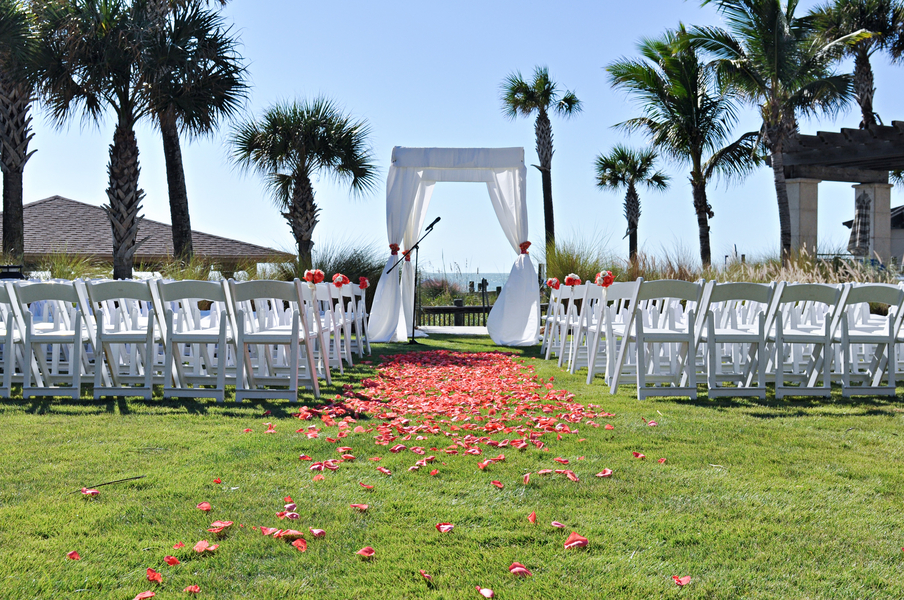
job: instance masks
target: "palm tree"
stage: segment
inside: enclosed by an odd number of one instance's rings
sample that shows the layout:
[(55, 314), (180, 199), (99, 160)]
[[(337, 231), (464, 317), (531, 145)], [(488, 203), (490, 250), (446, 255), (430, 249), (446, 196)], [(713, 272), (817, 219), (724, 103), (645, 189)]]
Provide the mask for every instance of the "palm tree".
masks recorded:
[(323, 97), (318, 97), (313, 100), (273, 105), (260, 120), (241, 123), (234, 128), (230, 141), (235, 162), (239, 167), (256, 171), (266, 179), (276, 202), (290, 226), (297, 245), (300, 269), (306, 269), (312, 266), (313, 231), (318, 221), (319, 209), (315, 203), (312, 178), (323, 171), (349, 184), (353, 192), (362, 193), (374, 189), (377, 183), (377, 172), (368, 139), (370, 132), (369, 126), (364, 120), (356, 121), (341, 111), (333, 102)]
[(3, 174), (3, 224), (2, 251), (20, 262), (24, 254), (23, 187), (23, 174), (25, 165), (33, 153), (27, 150), (32, 137), (30, 109), (34, 98), (34, 85), (30, 80), (28, 72), (35, 47), (35, 39), (32, 33), (31, 18), (23, 3), (17, 0), (0, 0), (0, 147), (0, 168)]
[(152, 114), (161, 131), (168, 184), (174, 255), (185, 260), (191, 260), (193, 250), (188, 200), (179, 135), (180, 130), (196, 135), (212, 133), (222, 118), (234, 116), (246, 96), (247, 88), (244, 69), (236, 49), (237, 41), (223, 25), (223, 21), (215, 12), (204, 9), (197, 0), (172, 9), (171, 13), (161, 15), (152, 11), (152, 20), (143, 40), (143, 67), (146, 72)]
[(551, 111), (560, 116), (569, 117), (582, 110), (581, 102), (572, 91), (566, 91), (560, 95), (557, 84), (550, 79), (547, 67), (535, 67), (533, 80), (529, 83), (524, 80), (520, 72), (516, 72), (507, 76), (501, 87), (504, 114), (513, 120), (519, 115), (527, 117), (536, 112), (535, 128), (536, 148), (540, 164), (534, 166), (541, 172), (544, 206), (546, 245), (555, 244), (553, 203), (551, 177), (551, 163), (553, 155), (553, 137), (549, 115)]
[(634, 150), (617, 144), (609, 155), (598, 155), (596, 162), (597, 184), (598, 188), (618, 190), (623, 187), (627, 189), (624, 204), (624, 214), (628, 222), (628, 226), (625, 237), (629, 237), (629, 253), (631, 263), (635, 263), (637, 255), (637, 230), (639, 218), (641, 213), (639, 196), (637, 192), (637, 186), (643, 186), (656, 191), (663, 191), (668, 188), (670, 177), (663, 172), (654, 170), (658, 155), (654, 149)]
[(795, 17), (798, 0), (790, 0), (783, 6), (781, 0), (703, 0), (702, 5), (714, 2), (727, 21), (728, 30), (712, 27), (696, 27), (689, 36), (693, 42), (713, 54), (722, 82), (748, 102), (759, 107), (763, 124), (761, 130), (762, 141), (770, 155), (778, 204), (782, 253), (784, 257), (790, 256), (791, 248), (790, 212), (784, 173), (783, 151), (789, 140), (798, 133), (798, 116), (835, 115), (851, 100), (851, 76), (832, 74), (830, 66), (841, 45), (854, 42), (869, 34), (861, 32), (832, 41), (814, 41), (816, 31), (813, 17)]
[(645, 39), (638, 45), (643, 60), (621, 59), (607, 67), (611, 84), (628, 91), (639, 102), (643, 115), (617, 125), (629, 131), (641, 130), (647, 133), (653, 146), (678, 163), (691, 166), (690, 179), (699, 232), (701, 261), (705, 269), (711, 262), (709, 221), (714, 215), (706, 194), (707, 183), (716, 173), (729, 177), (745, 174), (758, 164), (757, 146), (758, 132), (746, 133), (733, 142), (729, 142), (731, 129), (737, 120), (733, 98), (716, 90), (714, 72), (705, 66), (695, 48), (682, 43), (687, 35), (683, 25), (676, 31), (668, 31), (659, 39)]
[(39, 85), (53, 118), (59, 126), (78, 112), (84, 120), (99, 122), (107, 109), (113, 112), (116, 122), (108, 167), (109, 186), (106, 191), (109, 204), (103, 206), (111, 223), (113, 238), (113, 274), (116, 279), (131, 278), (133, 254), (140, 243), (137, 238), (140, 221), (139, 213), (144, 193), (139, 187), (139, 153), (135, 133), (136, 123), (147, 114), (145, 83), (141, 70), (140, 33), (146, 26), (143, 0), (45, 0), (36, 4), (41, 44), (39, 61), (41, 68)]
[(891, 51), (898, 39), (904, 35), (904, 7), (900, 0), (832, 0), (813, 10), (812, 14), (818, 31), (826, 41), (863, 30), (869, 31), (872, 35), (854, 43), (842, 47), (842, 56), (854, 56), (854, 95), (860, 106), (862, 115), (860, 126), (861, 130), (877, 124), (877, 115), (873, 112), (874, 80), (870, 59), (877, 50), (887, 50)]

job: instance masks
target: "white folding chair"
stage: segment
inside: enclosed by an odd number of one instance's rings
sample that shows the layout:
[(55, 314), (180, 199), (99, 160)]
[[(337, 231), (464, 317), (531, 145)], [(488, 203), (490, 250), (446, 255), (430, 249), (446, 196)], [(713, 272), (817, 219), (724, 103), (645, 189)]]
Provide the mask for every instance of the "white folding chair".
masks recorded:
[(333, 294), (330, 288), (333, 284), (324, 282), (315, 285), (313, 293), (316, 306), (315, 315), (320, 319), (320, 327), (327, 342), (327, 347), (323, 349), (323, 355), (327, 358), (329, 366), (340, 369), (340, 374), (344, 374), (343, 358), (344, 354), (342, 330), (335, 317), (333, 306)]
[(540, 353), (548, 360), (550, 356), (550, 345), (555, 344), (558, 340), (555, 334), (557, 330), (553, 325), (559, 317), (561, 309), (560, 294), (561, 285), (559, 288), (550, 287), (550, 297), (547, 308), (547, 314), (541, 317), (541, 325), (543, 330)]
[[(39, 396), (63, 396), (75, 399), (80, 398), (82, 378), (87, 372), (84, 362), (84, 344), (89, 341), (83, 322), (82, 313), (77, 307), (78, 297), (72, 282), (41, 282), (37, 283), (17, 282), (14, 286), (14, 296), (17, 301), (13, 306), (13, 312), (22, 332), (26, 358), (24, 362), (23, 398)], [(42, 303), (42, 308), (46, 319), (36, 323), (28, 305)], [(70, 387), (58, 387), (62, 383), (68, 383)]]
[[(94, 312), (95, 337), (94, 398), (110, 397), (139, 396), (145, 399), (152, 399), (154, 381), (162, 382), (162, 364), (158, 370), (156, 363), (157, 346), (163, 344), (163, 337), (153, 305), (153, 298), (147, 281), (86, 281), (85, 285), (89, 301)], [(109, 385), (103, 375), (105, 371), (109, 374)]]
[(332, 385), (329, 356), (330, 344), (329, 333), (322, 327), (323, 321), (320, 315), (320, 305), (316, 298), (316, 290), (313, 283), (301, 282), (299, 288), (299, 294), (303, 302), (303, 308), (307, 325), (309, 329), (308, 335), (318, 374), (326, 381), (327, 385)]
[[(208, 281), (183, 280), (157, 283), (158, 294), (165, 317), (165, 327), (167, 334), (165, 345), (164, 397), (213, 398), (219, 402), (224, 402), (230, 358), (234, 369), (239, 355), (235, 349), (235, 337), (230, 324), (229, 312), (231, 308), (224, 283)], [(199, 303), (209, 304), (209, 309), (202, 311)], [(235, 381), (234, 370), (232, 375), (228, 380), (230, 384)]]
[[(708, 310), (705, 314), (705, 327), (700, 328), (700, 340), (706, 347), (707, 380), (709, 397), (727, 397), (753, 396), (766, 399), (766, 345), (767, 317), (773, 298), (773, 286), (751, 283), (719, 283), (712, 281), (707, 284), (708, 292)], [(726, 387), (724, 383), (732, 383), (733, 387)]]
[[(636, 369), (638, 400), (653, 396), (682, 396), (697, 397), (696, 374), (696, 364), (695, 307), (701, 302), (702, 284), (676, 280), (643, 281), (638, 294), (638, 305), (635, 310), (634, 325), (634, 340), (636, 349), (637, 365)], [(649, 382), (654, 387), (646, 387)]]
[(569, 343), (572, 336), (576, 334), (580, 320), (581, 308), (584, 302), (584, 298), (589, 286), (594, 284), (583, 283), (575, 286), (567, 286), (571, 291), (562, 293), (562, 300), (564, 317), (556, 322), (558, 329), (557, 336), (558, 342), (556, 353), (558, 360), (558, 366), (561, 367), (570, 356), (573, 344)]
[[(767, 341), (774, 343), (775, 398), (780, 399), (786, 396), (831, 396), (831, 384), (832, 345), (834, 329), (837, 324), (836, 312), (844, 290), (840, 287), (824, 284), (787, 284), (782, 289), (777, 301), (779, 306), (776, 312), (774, 332), (767, 334)], [(797, 383), (799, 386), (789, 386), (787, 382)], [(821, 375), (822, 385), (817, 385)]]
[(604, 372), (604, 381), (608, 384), (613, 379), (620, 350), (627, 340), (637, 302), (637, 297), (642, 278), (631, 282), (615, 282), (606, 289), (604, 300), (600, 301), (590, 324), (590, 337), (588, 345), (588, 368), (587, 385), (591, 384), (595, 375), (600, 372)]
[(366, 288), (353, 285), (352, 289), (354, 305), (354, 321), (355, 345), (359, 352), (359, 356), (363, 357), (365, 351), (369, 357), (372, 353), (369, 338), (368, 322), (369, 318), (366, 305)]
[[(236, 346), (239, 356), (236, 361), (236, 402), (247, 398), (280, 398), (297, 401), (299, 380), (309, 383), (316, 398), (320, 396), (318, 377), (300, 292), (301, 282), (297, 279), (293, 282), (263, 280), (242, 282), (228, 281), (229, 289), (236, 308), (235, 317)], [(252, 346), (257, 346), (258, 359), (256, 366), (252, 368), (249, 351)], [(284, 354), (272, 349), (279, 346), (285, 346)], [(305, 361), (300, 357), (300, 348), (304, 345)], [(265, 389), (264, 386), (280, 386), (286, 389)], [(282, 313), (289, 315), (287, 321), (280, 322)], [(283, 311), (283, 303), (288, 304), (288, 308)]]
[[(896, 396), (896, 344), (904, 318), (904, 290), (897, 286), (885, 284), (857, 284), (848, 289), (841, 312), (841, 322), (833, 337), (834, 342), (841, 345), (842, 395), (848, 397), (855, 395), (873, 395)], [(870, 304), (886, 305), (887, 315), (870, 314)], [(880, 384), (884, 378), (888, 381), (885, 385)]]
[(0, 359), (0, 367), (3, 371), (2, 378), (0, 382), (0, 397), (10, 398), (11, 392), (12, 383), (21, 383), (23, 379), (24, 363), (26, 355), (23, 351), (23, 335), (14, 317), (13, 305), (15, 301), (14, 293), (11, 282), (0, 282), (0, 343), (2, 343), (2, 359)]

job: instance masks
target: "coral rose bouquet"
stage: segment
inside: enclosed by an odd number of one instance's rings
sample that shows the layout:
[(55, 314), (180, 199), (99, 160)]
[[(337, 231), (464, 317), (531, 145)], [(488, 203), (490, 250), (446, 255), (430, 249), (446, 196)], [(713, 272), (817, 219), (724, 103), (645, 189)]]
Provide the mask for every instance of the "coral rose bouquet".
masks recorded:
[(316, 284), (321, 283), (324, 279), (325, 276), (322, 270), (316, 269), (314, 270), (306, 270), (304, 274), (304, 279), (312, 290), (314, 289)]
[(564, 280), (564, 284), (568, 286), (573, 286), (580, 285), (582, 282), (579, 276), (573, 273), (567, 275)]
[(546, 285), (550, 288), (557, 290), (560, 288), (560, 283), (558, 279), (556, 278), (550, 278), (546, 281)]
[(332, 279), (333, 284), (338, 288), (340, 288), (344, 285), (349, 284), (350, 282), (349, 278), (343, 274), (337, 272)]
[(611, 271), (603, 271), (596, 274), (595, 283), (600, 286), (607, 288), (614, 282), (614, 277)]
[(361, 276), (359, 279), (359, 288), (363, 290), (364, 289), (366, 289), (370, 286), (369, 281), (367, 277)]

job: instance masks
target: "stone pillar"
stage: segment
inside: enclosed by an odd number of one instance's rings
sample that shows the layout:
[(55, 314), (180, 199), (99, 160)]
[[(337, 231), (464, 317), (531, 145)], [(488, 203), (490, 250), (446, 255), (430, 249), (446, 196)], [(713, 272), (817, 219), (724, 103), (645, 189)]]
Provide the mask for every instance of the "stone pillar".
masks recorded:
[(818, 185), (822, 181), (815, 179), (804, 179), (787, 179), (786, 184), (790, 213), (791, 237), (791, 245), (792, 251), (799, 251), (806, 247), (808, 252), (815, 255), (817, 248)]
[(855, 191), (855, 200), (862, 192), (870, 197), (870, 219), (869, 258), (879, 258), (883, 264), (890, 265), (891, 257), (890, 200), (892, 185), (888, 184), (872, 183), (868, 184), (860, 184), (852, 186)]

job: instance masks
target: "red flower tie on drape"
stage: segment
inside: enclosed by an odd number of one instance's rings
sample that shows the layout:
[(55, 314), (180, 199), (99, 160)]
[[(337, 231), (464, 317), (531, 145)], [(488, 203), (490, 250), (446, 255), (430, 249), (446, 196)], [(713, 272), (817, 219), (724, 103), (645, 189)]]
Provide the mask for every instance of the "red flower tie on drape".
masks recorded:
[(391, 244), (389, 245), (391, 252), (392, 255), (397, 255), (399, 250), (399, 245), (397, 244)]
[(404, 253), (404, 257), (406, 262), (410, 262), (411, 258), (411, 250), (409, 250)]
[(531, 242), (527, 241), (520, 243), (520, 253), (523, 254), (528, 254), (528, 249), (531, 245)]

